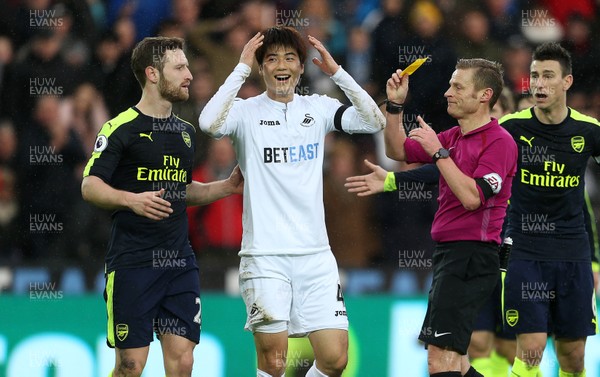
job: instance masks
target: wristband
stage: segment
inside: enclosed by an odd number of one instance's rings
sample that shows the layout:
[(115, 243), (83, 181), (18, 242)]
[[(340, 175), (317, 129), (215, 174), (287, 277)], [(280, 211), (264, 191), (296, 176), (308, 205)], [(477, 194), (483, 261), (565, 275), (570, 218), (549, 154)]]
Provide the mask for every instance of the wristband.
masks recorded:
[[(592, 271), (595, 272), (600, 272), (600, 266), (598, 262), (592, 262)], [(385, 189), (384, 190), (385, 192)]]
[(385, 179), (384, 184), (384, 192), (387, 192), (396, 191), (397, 189), (394, 172), (388, 172)]
[(390, 114), (398, 114), (402, 112), (403, 110), (403, 104), (396, 103), (388, 100), (386, 102), (386, 112)]

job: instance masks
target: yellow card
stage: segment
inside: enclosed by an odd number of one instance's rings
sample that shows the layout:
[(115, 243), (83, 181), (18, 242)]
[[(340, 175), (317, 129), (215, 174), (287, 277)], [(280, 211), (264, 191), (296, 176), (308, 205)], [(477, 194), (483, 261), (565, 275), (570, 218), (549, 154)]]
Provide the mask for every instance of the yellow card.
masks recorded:
[(412, 63), (402, 72), (401, 76), (413, 74), (421, 65), (427, 61), (427, 58), (419, 58)]

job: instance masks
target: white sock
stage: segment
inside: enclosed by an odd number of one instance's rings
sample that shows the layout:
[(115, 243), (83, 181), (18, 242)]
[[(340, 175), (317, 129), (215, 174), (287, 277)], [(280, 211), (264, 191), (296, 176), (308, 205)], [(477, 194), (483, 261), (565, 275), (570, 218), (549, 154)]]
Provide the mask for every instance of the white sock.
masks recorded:
[(329, 377), (320, 371), (319, 371), (316, 366), (316, 361), (315, 361), (312, 366), (309, 370), (306, 375), (306, 377)]

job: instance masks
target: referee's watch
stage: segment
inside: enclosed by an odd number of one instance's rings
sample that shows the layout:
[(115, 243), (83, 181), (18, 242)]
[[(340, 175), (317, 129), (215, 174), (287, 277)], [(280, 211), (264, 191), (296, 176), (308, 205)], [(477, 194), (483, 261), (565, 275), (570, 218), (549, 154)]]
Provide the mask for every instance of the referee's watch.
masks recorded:
[(449, 157), (450, 155), (449, 149), (441, 148), (432, 156), (433, 163), (435, 163), (440, 159), (444, 159)]

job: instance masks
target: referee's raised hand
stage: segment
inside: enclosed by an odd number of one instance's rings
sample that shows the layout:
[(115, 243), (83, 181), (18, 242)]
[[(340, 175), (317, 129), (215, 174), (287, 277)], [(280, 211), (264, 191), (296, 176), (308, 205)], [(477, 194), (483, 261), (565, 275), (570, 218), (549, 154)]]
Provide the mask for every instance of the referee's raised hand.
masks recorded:
[(386, 84), (386, 93), (388, 101), (390, 101), (399, 104), (404, 104), (408, 92), (409, 76), (407, 75), (402, 76), (402, 69), (397, 69), (391, 76), (388, 80)]

